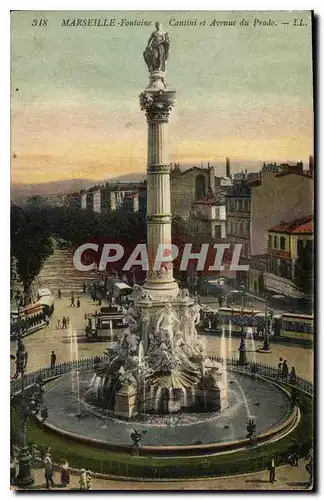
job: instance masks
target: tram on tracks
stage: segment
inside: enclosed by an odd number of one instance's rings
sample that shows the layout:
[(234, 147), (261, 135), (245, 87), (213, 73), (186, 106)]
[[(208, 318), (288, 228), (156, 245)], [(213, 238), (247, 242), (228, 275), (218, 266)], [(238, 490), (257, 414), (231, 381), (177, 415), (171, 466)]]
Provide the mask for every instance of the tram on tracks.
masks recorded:
[[(228, 308), (220, 308), (216, 311), (204, 313), (203, 326), (205, 333), (220, 332), (224, 330), (227, 335), (230, 331), (232, 336), (241, 336), (243, 332), (250, 331), (255, 339), (262, 338), (264, 334), (265, 326), (265, 312), (252, 309)], [(279, 340), (283, 340), (312, 345), (314, 336), (314, 320), (313, 315), (290, 313), (274, 314), (270, 311), (268, 312), (269, 330), (270, 335)]]

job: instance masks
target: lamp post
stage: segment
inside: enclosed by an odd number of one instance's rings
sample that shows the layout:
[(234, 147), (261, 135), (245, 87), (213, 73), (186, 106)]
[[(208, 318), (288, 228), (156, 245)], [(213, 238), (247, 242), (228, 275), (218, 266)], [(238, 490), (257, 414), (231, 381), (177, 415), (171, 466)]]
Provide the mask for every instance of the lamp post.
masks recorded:
[(271, 314), (269, 319), (268, 310), (268, 305), (266, 301), (265, 306), (265, 329), (264, 340), (262, 348), (263, 351), (269, 351), (270, 349), (270, 340), (269, 323), (271, 323)]
[(241, 314), (242, 322), (241, 337), (243, 340), (244, 336), (244, 320), (243, 322), (244, 315), (245, 297), (245, 286), (243, 282), (242, 281), (240, 286), (241, 296)]
[(37, 415), (39, 412), (43, 419), (47, 418), (47, 409), (42, 405), (43, 395), (43, 390), (40, 379), (34, 386), (34, 391), (30, 397), (25, 392), (25, 373), (27, 365), (28, 355), (22, 340), (23, 332), (21, 326), (20, 309), (22, 296), (19, 289), (15, 296), (18, 311), (17, 328), (17, 349), (15, 358), (16, 366), (15, 379), (20, 375), (21, 385), (21, 389), (19, 394), (13, 398), (17, 403), (17, 408), (19, 416), (19, 454), (18, 458), (19, 466), (19, 470), (17, 480), (18, 485), (23, 486), (27, 486), (33, 484), (34, 480), (31, 470), (31, 461), (32, 457), (29, 451), (28, 446), (26, 428), (27, 419), (31, 415)]

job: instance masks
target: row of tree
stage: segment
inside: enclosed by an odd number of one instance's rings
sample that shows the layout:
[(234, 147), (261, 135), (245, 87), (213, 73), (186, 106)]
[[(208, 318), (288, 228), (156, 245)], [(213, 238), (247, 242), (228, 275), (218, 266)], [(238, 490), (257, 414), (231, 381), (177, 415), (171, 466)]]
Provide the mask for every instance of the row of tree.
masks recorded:
[[(23, 207), (13, 204), (11, 208), (11, 254), (16, 260), (16, 267), (19, 277), (23, 284), (25, 294), (29, 296), (31, 285), (39, 273), (47, 258), (52, 254), (54, 249), (53, 240), (65, 240), (72, 250), (87, 242), (95, 242), (100, 245), (109, 242), (117, 242), (125, 247), (125, 259), (129, 256), (135, 245), (146, 241), (146, 220), (145, 215), (138, 213), (119, 212), (95, 213), (81, 210), (77, 208), (57, 207), (35, 203), (29, 203)], [(173, 217), (172, 236), (174, 242), (181, 248), (186, 242), (190, 241), (190, 226), (178, 217)], [(118, 269), (118, 265), (114, 266)]]

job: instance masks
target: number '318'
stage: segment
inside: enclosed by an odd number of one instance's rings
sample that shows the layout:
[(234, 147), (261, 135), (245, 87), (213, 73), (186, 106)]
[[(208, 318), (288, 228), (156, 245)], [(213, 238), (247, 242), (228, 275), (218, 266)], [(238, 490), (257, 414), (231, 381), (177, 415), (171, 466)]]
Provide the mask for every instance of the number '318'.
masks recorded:
[(47, 26), (48, 22), (48, 20), (46, 19), (33, 19), (32, 24), (33, 27), (38, 26)]

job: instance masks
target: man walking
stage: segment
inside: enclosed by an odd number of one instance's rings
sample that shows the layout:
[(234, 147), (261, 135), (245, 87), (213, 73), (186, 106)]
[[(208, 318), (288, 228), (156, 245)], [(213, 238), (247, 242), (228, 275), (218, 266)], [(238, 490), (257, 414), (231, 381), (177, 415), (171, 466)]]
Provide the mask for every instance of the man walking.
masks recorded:
[(58, 299), (61, 299), (62, 298), (61, 289), (58, 289)]
[(275, 480), (275, 462), (273, 457), (271, 460), (271, 463), (269, 469), (269, 480), (272, 484)]
[(51, 369), (54, 369), (55, 368), (56, 360), (56, 355), (54, 351), (52, 351), (51, 358)]
[(44, 461), (44, 469), (46, 484), (46, 488), (49, 488), (49, 483), (51, 483), (51, 486), (54, 487), (55, 485), (53, 479), (53, 466), (51, 458), (49, 454), (46, 454)]
[(278, 366), (278, 373), (280, 377), (282, 374), (282, 362), (283, 360), (280, 356)]
[(75, 300), (74, 293), (72, 293), (71, 298), (71, 302), (70, 307), (75, 307)]

